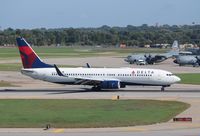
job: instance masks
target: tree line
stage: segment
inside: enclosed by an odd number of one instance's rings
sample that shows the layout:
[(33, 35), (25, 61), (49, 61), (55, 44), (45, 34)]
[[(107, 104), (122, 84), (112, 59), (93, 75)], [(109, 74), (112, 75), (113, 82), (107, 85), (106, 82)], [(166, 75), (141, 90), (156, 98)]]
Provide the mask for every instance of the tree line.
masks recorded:
[(185, 25), (179, 26), (175, 25), (149, 26), (145, 24), (139, 26), (135, 26), (129, 25), (125, 27), (112, 27), (104, 25), (104, 26), (96, 28), (70, 28), (48, 29), (44, 28), (34, 29), (16, 29), (8, 28), (0, 31), (0, 46), (16, 44), (16, 37), (21, 36), (27, 39), (32, 45), (38, 46), (49, 45), (47, 46), (58, 45), (66, 46), (77, 45), (82, 45), (80, 46), (89, 45), (91, 46), (96, 45), (101, 45), (110, 46), (119, 44), (123, 43), (129, 46), (142, 46), (148, 44), (152, 45), (155, 44), (161, 44), (166, 43), (171, 44), (174, 40), (178, 40), (180, 44), (185, 43), (190, 43), (200, 45), (200, 25)]

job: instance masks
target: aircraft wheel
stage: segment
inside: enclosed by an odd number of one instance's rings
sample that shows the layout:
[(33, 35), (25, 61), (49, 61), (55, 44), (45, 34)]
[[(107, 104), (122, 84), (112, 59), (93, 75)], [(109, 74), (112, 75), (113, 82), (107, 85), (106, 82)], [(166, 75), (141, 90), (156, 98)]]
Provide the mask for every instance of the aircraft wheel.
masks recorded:
[(161, 91), (165, 91), (165, 87), (163, 85), (161, 88)]
[(198, 67), (199, 65), (200, 64), (196, 63), (192, 66), (194, 67)]
[(99, 86), (95, 86), (91, 88), (91, 90), (96, 91), (101, 91), (101, 87)]
[(97, 91), (101, 91), (101, 87), (99, 86), (96, 87)]

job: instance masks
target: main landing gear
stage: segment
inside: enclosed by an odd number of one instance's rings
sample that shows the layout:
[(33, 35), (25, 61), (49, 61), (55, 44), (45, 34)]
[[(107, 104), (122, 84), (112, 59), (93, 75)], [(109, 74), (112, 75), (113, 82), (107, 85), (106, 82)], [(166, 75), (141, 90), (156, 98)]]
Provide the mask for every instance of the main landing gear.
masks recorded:
[(93, 91), (101, 91), (101, 87), (99, 86), (94, 86), (90, 89)]
[(165, 91), (165, 86), (162, 86), (161, 89), (161, 91)]

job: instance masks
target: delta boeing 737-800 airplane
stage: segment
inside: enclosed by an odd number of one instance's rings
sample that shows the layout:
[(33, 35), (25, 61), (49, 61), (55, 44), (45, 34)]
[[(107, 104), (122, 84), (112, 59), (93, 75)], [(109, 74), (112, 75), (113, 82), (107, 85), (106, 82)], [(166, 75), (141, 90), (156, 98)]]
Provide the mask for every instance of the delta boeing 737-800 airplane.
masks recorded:
[(95, 90), (108, 89), (115, 89), (124, 88), (128, 85), (132, 85), (153, 86), (161, 86), (161, 90), (164, 91), (164, 88), (169, 86), (180, 81), (180, 78), (176, 76), (170, 72), (162, 70), (156, 69), (152, 69), (130, 68), (84, 68), (80, 67), (74, 68), (59, 68), (55, 65), (52, 65), (44, 63), (34, 51), (24, 38), (16, 38), (23, 65), (21, 72), (24, 74), (33, 78), (49, 82), (70, 85), (89, 85), (93, 87), (91, 88)]

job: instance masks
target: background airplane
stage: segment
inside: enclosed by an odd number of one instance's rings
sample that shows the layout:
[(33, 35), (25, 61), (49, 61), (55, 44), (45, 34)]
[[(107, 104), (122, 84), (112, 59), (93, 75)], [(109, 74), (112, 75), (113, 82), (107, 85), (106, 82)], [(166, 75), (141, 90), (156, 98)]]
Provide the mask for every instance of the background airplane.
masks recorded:
[(174, 63), (179, 64), (179, 66), (188, 65), (193, 65), (191, 66), (196, 67), (200, 65), (200, 56), (192, 55), (179, 55), (179, 57), (178, 55), (174, 61)]
[(172, 47), (172, 48), (169, 52), (158, 54), (155, 53), (147, 54), (142, 53), (138, 54), (128, 55), (127, 58), (123, 59), (127, 62), (131, 64), (133, 64), (140, 60), (142, 60), (146, 62), (146, 64), (152, 64), (161, 62), (169, 58), (179, 55), (179, 52), (178, 41), (174, 41)]
[(169, 86), (180, 81), (180, 78), (167, 71), (156, 69), (150, 69), (128, 68), (86, 68), (82, 67), (72, 68), (59, 68), (55, 65), (45, 64), (33, 50), (30, 45), (26, 42), (24, 38), (16, 38), (23, 66), (21, 73), (31, 77), (37, 79), (49, 82), (62, 84), (81, 85), (88, 85), (93, 86), (93, 90), (110, 89), (115, 89), (124, 88), (128, 85), (157, 86), (161, 86), (161, 90), (165, 91), (164, 88)]

